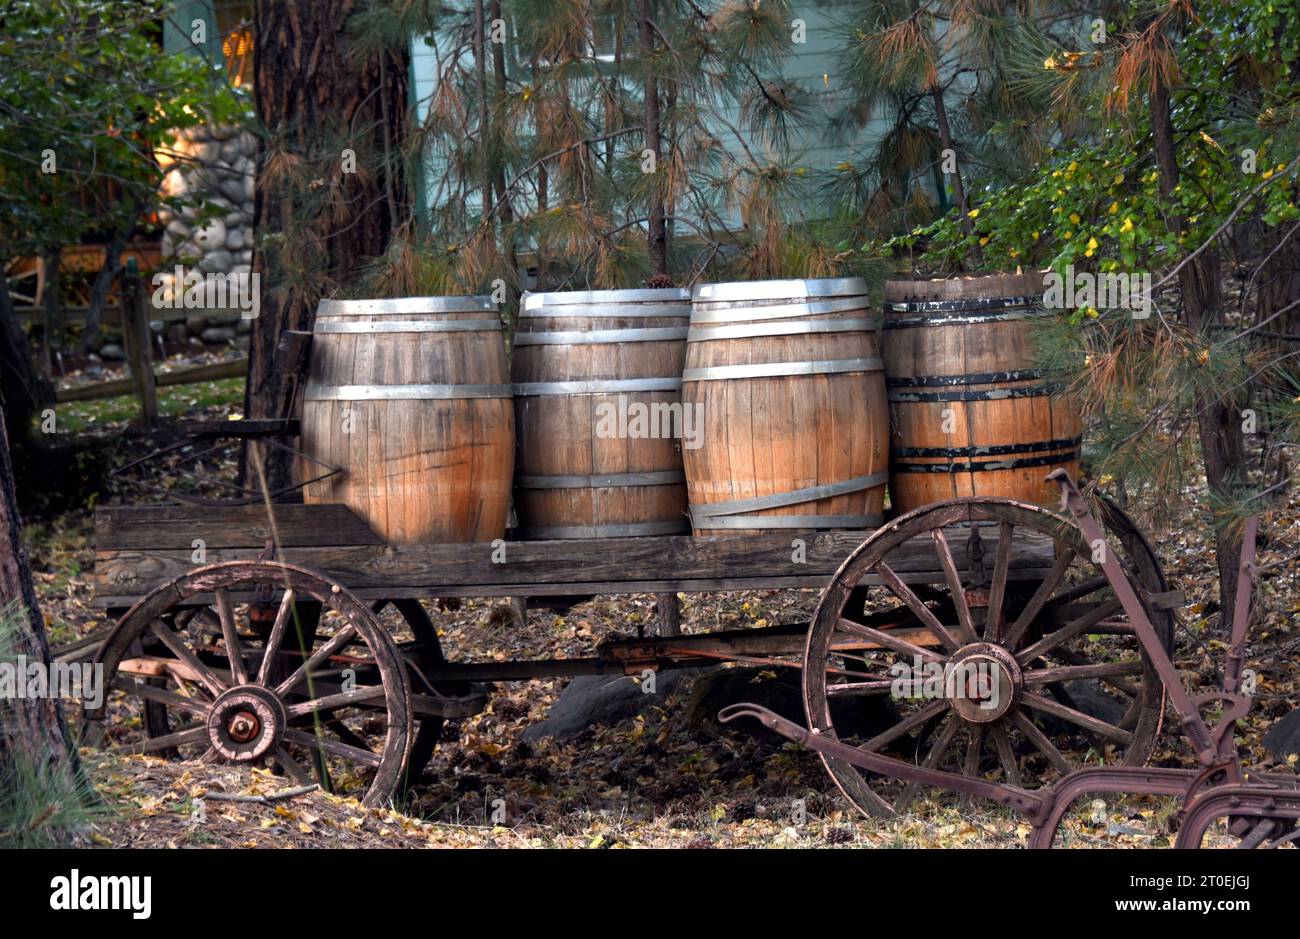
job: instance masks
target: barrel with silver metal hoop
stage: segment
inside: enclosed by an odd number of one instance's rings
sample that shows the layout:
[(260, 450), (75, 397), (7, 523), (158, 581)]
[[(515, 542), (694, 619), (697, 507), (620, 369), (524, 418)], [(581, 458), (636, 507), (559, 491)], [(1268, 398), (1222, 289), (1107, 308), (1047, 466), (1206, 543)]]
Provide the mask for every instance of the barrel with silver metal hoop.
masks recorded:
[(698, 535), (827, 529), (867, 529), (881, 524), (887, 469), (888, 418), (876, 313), (871, 308), (864, 279), (856, 277), (699, 285), (694, 289), (683, 384), (683, 403), (702, 412), (705, 429), (703, 446), (684, 454), (693, 531)]
[(558, 539), (678, 534), (689, 532), (681, 451), (694, 429), (679, 400), (689, 314), (689, 291), (678, 288), (525, 293), (510, 361), (519, 440), (514, 489), (519, 538)]
[(345, 503), (391, 544), (488, 541), (504, 536), (509, 502), (514, 439), (510, 384), (501, 319), (495, 302), (487, 296), (322, 300), (315, 319), (310, 369), (304, 395), (302, 429), (303, 451), (343, 472), (304, 489), (305, 501)]

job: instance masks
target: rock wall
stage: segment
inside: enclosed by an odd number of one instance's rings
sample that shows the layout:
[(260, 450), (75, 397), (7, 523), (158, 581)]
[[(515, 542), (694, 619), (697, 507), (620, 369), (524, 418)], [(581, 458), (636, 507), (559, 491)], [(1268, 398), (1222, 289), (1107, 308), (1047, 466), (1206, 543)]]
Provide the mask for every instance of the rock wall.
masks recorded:
[[(176, 142), (175, 149), (184, 156), (167, 175), (162, 186), (167, 194), (202, 199), (212, 217), (199, 222), (200, 205), (190, 203), (178, 212), (165, 212), (162, 218), (166, 225), (161, 245), (163, 257), (163, 295), (167, 298), (174, 283), (173, 267), (177, 264), (203, 273), (248, 274), (252, 265), (254, 176), (257, 142), (253, 134), (236, 127), (199, 127), (187, 132)], [(237, 312), (185, 316), (184, 327), (187, 337), (207, 344), (232, 342), (246, 348), (249, 322), (241, 321)], [(180, 321), (167, 327), (170, 339), (179, 339)], [(160, 322), (152, 324), (160, 331)]]

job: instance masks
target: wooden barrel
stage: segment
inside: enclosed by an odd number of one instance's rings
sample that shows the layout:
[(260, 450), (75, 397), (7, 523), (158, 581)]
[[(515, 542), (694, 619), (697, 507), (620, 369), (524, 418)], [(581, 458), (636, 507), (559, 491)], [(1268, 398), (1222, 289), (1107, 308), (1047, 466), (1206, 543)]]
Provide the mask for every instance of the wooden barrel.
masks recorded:
[(752, 532), (874, 527), (880, 523), (887, 475), (887, 409), (876, 322), (862, 278), (842, 278), (700, 285), (694, 290), (683, 385), (683, 403), (702, 409), (705, 429), (703, 447), (685, 450), (684, 457), (693, 528), (698, 535)]
[(520, 538), (559, 539), (675, 534), (689, 531), (681, 450), (683, 430), (680, 389), (690, 305), (688, 291), (681, 289), (631, 289), (524, 294), (511, 359), (518, 443), (515, 482), (515, 504)]
[[(504, 535), (509, 502), (514, 435), (507, 362), (498, 311), (490, 296), (414, 298), (320, 302), (316, 317), (309, 375), (303, 398), (302, 449), (311, 459), (342, 468), (342, 473), (305, 487), (305, 502), (347, 504), (387, 541), (395, 544), (489, 541)], [(307, 465), (304, 478), (319, 474), (319, 468)]]
[(886, 283), (883, 346), (891, 414), (891, 506), (901, 512), (950, 498), (974, 495), (1012, 498), (1034, 503), (1056, 502), (1060, 493), (1043, 479), (1054, 467), (1064, 467), (1077, 476), (1081, 439), (1081, 419), (1076, 404), (1034, 366), (1033, 334), (1053, 312), (1043, 308), (1043, 274), (1025, 274), (914, 281), (893, 281)]

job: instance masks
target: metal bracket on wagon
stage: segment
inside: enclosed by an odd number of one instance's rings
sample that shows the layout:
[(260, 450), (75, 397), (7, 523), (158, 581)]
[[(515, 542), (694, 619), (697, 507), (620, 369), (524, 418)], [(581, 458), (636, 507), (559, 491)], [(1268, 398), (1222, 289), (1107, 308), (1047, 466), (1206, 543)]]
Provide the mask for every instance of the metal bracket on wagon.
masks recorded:
[(752, 717), (774, 732), (825, 756), (845, 761), (866, 770), (924, 785), (945, 788), (988, 799), (1009, 807), (1034, 819), (1051, 808), (1049, 801), (1036, 793), (1012, 785), (991, 783), (984, 780), (916, 765), (846, 744), (806, 729), (762, 706), (750, 703), (737, 703), (719, 710), (718, 719), (723, 724), (742, 717)]

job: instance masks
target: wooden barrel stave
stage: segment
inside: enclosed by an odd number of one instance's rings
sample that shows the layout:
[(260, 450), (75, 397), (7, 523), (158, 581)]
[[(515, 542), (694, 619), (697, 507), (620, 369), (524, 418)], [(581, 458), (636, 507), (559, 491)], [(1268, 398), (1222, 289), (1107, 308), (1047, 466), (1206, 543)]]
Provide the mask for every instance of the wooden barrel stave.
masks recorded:
[[(342, 467), (345, 472), (305, 487), (304, 501), (347, 503), (391, 544), (487, 541), (504, 536), (513, 458), (513, 413), (510, 405), (508, 372), (497, 310), (488, 297), (475, 298), (404, 298), (399, 301), (325, 301), (318, 312), (303, 420), (303, 449), (310, 457)], [(478, 397), (450, 396), (473, 391)], [(350, 411), (351, 434), (344, 431)]]
[(905, 512), (934, 502), (964, 496), (1008, 497), (1035, 503), (1053, 503), (1058, 493), (1043, 478), (1058, 465), (1077, 474), (1081, 421), (1074, 401), (1059, 384), (1034, 368), (1033, 336), (1041, 316), (1042, 276), (1032, 274), (932, 281), (887, 282), (884, 348), (891, 413), (891, 507)]

